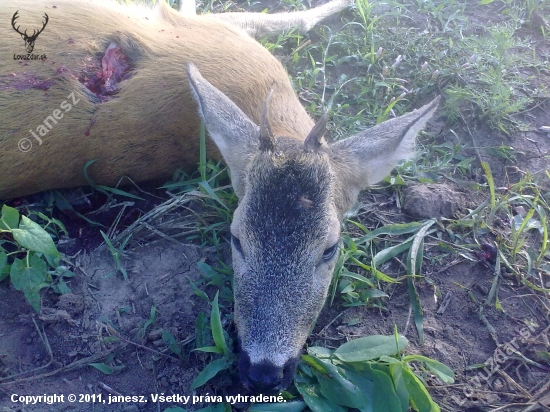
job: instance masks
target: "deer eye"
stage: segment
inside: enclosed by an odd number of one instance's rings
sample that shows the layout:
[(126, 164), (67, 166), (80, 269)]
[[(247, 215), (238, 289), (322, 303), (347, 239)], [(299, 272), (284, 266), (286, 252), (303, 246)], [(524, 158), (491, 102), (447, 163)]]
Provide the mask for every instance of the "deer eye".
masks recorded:
[(244, 255), (241, 244), (240, 240), (232, 234), (231, 233), (231, 237), (232, 243), (236, 250), (242, 255)]
[(323, 261), (326, 262), (330, 261), (335, 255), (338, 248), (339, 242), (336, 242), (335, 244), (324, 251), (322, 258)]

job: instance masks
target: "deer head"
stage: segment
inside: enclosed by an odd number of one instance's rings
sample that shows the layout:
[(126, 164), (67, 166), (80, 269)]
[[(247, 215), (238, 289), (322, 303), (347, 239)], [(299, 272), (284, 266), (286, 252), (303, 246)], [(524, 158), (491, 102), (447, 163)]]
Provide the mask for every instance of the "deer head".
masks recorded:
[(419, 110), (381, 124), (344, 140), (329, 144), (323, 138), (327, 116), (321, 118), (304, 141), (271, 134), (268, 122), (269, 96), (264, 105), (260, 126), (255, 125), (232, 101), (203, 78), (192, 62), (186, 71), (199, 107), (199, 113), (230, 169), (234, 187), (239, 198), (239, 204), (234, 214), (231, 230), (234, 276), (235, 318), (240, 344), (239, 368), (242, 382), (253, 391), (265, 393), (284, 389), (292, 381), (301, 350), (312, 326), (325, 302), (338, 254), (341, 220), (356, 201), (359, 191), (387, 176), (399, 161), (412, 156), (415, 137), (437, 108), (437, 99)]
[(17, 10), (13, 15), (11, 23), (14, 30), (19, 33), (25, 42), (27, 52), (29, 53), (33, 52), (35, 42), (40, 33), (44, 30), (49, 20), (48, 14), (44, 13), (45, 20), (41, 29), (37, 31), (36, 29), (33, 30), (33, 34), (29, 36), (26, 29), (25, 32), (21, 32), (19, 29), (20, 26), (15, 26), (17, 18), (19, 18)]

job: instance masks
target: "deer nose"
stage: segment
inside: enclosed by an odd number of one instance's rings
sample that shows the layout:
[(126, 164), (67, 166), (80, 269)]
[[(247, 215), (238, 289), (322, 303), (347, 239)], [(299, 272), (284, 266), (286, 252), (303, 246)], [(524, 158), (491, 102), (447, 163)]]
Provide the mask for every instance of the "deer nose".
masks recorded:
[(278, 368), (273, 364), (265, 362), (257, 365), (253, 365), (249, 368), (247, 377), (250, 388), (253, 392), (265, 394), (270, 394), (276, 392), (283, 379), (283, 368)]
[(275, 394), (283, 390), (292, 382), (297, 364), (297, 359), (291, 359), (282, 367), (277, 366), (270, 362), (265, 360), (258, 363), (251, 363), (248, 354), (241, 352), (239, 363), (239, 369), (241, 380), (245, 386), (252, 392), (258, 394)]

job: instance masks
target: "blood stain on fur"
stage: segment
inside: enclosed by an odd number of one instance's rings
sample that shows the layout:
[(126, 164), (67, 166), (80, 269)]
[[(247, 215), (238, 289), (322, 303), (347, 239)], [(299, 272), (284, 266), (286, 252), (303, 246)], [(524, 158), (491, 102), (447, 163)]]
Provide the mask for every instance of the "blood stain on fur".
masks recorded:
[(110, 100), (117, 92), (119, 82), (130, 77), (131, 66), (127, 58), (123, 53), (120, 47), (115, 43), (111, 43), (106, 50), (104, 55), (101, 60), (101, 63), (93, 63), (88, 66), (88, 70), (80, 80), (82, 84), (102, 101)]
[(0, 76), (0, 90), (4, 90), (13, 89), (21, 91), (31, 89), (48, 90), (55, 82), (50, 79), (40, 79), (36, 74), (25, 72), (20, 73), (12, 73), (8, 75)]

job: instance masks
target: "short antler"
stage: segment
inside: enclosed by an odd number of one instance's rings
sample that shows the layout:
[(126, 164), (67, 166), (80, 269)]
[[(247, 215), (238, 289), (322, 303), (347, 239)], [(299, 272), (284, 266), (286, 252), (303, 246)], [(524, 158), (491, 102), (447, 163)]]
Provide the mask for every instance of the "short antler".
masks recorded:
[(328, 113), (326, 110), (316, 123), (306, 138), (304, 143), (304, 147), (306, 151), (315, 151), (319, 149), (321, 145), (321, 140), (324, 135), (326, 131), (326, 126), (328, 118)]
[(275, 151), (275, 146), (274, 137), (270, 128), (269, 121), (269, 111), (271, 98), (273, 94), (273, 89), (271, 89), (263, 103), (261, 118), (260, 123), (260, 141), (259, 150), (266, 150)]

